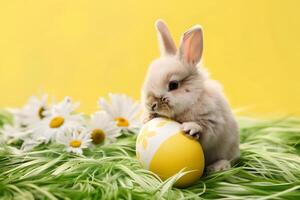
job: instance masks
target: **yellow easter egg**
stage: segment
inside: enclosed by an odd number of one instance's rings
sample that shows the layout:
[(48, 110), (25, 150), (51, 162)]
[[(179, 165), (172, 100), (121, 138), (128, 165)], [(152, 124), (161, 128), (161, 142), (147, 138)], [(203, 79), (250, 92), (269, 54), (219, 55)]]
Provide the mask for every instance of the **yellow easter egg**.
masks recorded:
[(199, 180), (203, 173), (205, 163), (204, 154), (200, 143), (193, 139), (188, 137), (181, 129), (179, 123), (165, 118), (154, 118), (143, 126), (137, 138), (136, 149), (137, 158), (141, 163), (143, 167), (155, 173), (163, 180), (165, 180), (179, 172), (179, 171), (184, 169), (187, 173), (176, 182), (174, 186), (181, 187), (186, 187)]

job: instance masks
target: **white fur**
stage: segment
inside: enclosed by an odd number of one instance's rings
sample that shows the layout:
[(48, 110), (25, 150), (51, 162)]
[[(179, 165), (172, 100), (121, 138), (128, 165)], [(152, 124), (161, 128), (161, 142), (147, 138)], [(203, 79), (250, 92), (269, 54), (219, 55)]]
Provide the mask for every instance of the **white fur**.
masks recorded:
[[(239, 157), (239, 137), (238, 126), (231, 111), (230, 107), (223, 93), (219, 83), (210, 79), (206, 70), (202, 67), (197, 65), (200, 61), (202, 55), (203, 45), (203, 36), (201, 26), (195, 26), (187, 31), (183, 36), (180, 44), (179, 51), (175, 52), (174, 49), (175, 45), (163, 21), (156, 22), (161, 27), (157, 27), (158, 32), (165, 42), (160, 43), (161, 48), (164, 49), (161, 57), (152, 62), (149, 68), (144, 84), (142, 92), (142, 99), (145, 110), (145, 122), (156, 116), (163, 116), (168, 117), (182, 123), (183, 130), (200, 141), (204, 150), (206, 163), (208, 171), (216, 171), (230, 168), (230, 162)], [(168, 89), (169, 82), (174, 80), (178, 81), (179, 85), (178, 89), (170, 91)], [(164, 44), (169, 45), (164, 48)]]

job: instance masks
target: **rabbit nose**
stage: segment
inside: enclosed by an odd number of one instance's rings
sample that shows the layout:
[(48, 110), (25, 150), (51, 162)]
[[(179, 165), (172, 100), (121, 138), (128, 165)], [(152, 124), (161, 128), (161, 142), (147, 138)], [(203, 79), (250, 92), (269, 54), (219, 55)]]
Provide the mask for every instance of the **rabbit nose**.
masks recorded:
[(162, 99), (162, 102), (167, 103), (169, 102), (169, 99), (166, 97), (162, 97), (161, 101)]
[(151, 107), (151, 110), (154, 111), (157, 109), (158, 105), (158, 103), (156, 102), (154, 102)]

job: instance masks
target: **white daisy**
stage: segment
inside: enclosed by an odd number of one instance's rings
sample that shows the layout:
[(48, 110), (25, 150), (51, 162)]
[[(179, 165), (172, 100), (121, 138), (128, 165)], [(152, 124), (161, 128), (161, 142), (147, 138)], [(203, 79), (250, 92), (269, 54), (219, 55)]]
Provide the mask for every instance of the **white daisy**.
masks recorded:
[(23, 140), (22, 146), (21, 149), (24, 150), (29, 150), (38, 145), (39, 144), (34, 145), (33, 147), (32, 143), (29, 148), (27, 140), (28, 141), (30, 137), (33, 132), (33, 129), (31, 129), (24, 125), (23, 120), (19, 115), (13, 115), (13, 124), (5, 124), (0, 131), (1, 135), (1, 142), (4, 143), (10, 144), (15, 142), (19, 140)]
[(23, 141), (22, 145), (20, 149), (24, 151), (29, 151), (33, 149), (35, 147), (43, 143), (44, 143), (44, 138), (42, 137), (38, 138), (34, 138), (31, 136), (27, 137), (23, 140)]
[(116, 125), (115, 121), (112, 120), (107, 113), (103, 111), (98, 111), (100, 112), (97, 112), (92, 115), (88, 125), (88, 127), (90, 130), (90, 135), (93, 144), (100, 144), (104, 142), (110, 142), (115, 141), (116, 137), (120, 136), (121, 134), (121, 129), (117, 126)]
[(39, 98), (35, 96), (30, 97), (27, 104), (22, 108), (20, 109), (8, 109), (14, 116), (16, 120), (19, 120), (21, 124), (25, 126), (29, 126), (36, 123), (37, 122), (41, 121), (45, 116), (45, 111), (49, 109), (48, 105), (47, 104), (48, 95), (44, 95), (40, 98)]
[(73, 152), (78, 154), (82, 154), (82, 149), (87, 148), (91, 142), (90, 135), (87, 129), (81, 128), (66, 128), (64, 132), (64, 133), (58, 135), (57, 138), (57, 143), (62, 144), (66, 146), (66, 151), (69, 152)]
[(106, 111), (110, 118), (114, 120), (116, 125), (122, 129), (123, 130), (132, 130), (136, 129), (140, 127), (141, 123), (138, 117), (141, 111), (141, 107), (139, 103), (135, 102), (134, 100), (127, 96), (123, 94), (109, 94), (110, 100), (110, 102), (107, 102), (104, 98), (100, 98), (98, 102), (99, 106), (105, 111)]
[(35, 124), (34, 125), (35, 129), (34, 130), (34, 134), (33, 138), (37, 138), (41, 139), (42, 138), (46, 143), (56, 138), (56, 134), (57, 135), (63, 132), (65, 128), (71, 127), (75, 127), (79, 126), (83, 122), (83, 118), (82, 114), (74, 114), (74, 111), (78, 108), (79, 104), (80, 103), (72, 103), (70, 98), (66, 97), (64, 100), (57, 104), (52, 106), (50, 110), (46, 110), (44, 113), (45, 115), (43, 119), (39, 122)]
[(1, 132), (3, 142), (10, 144), (18, 140), (24, 140), (28, 135), (32, 133), (32, 130), (27, 130), (18, 125), (14, 124), (15, 125), (5, 124), (2, 128), (1, 130), (0, 128), (0, 134)]

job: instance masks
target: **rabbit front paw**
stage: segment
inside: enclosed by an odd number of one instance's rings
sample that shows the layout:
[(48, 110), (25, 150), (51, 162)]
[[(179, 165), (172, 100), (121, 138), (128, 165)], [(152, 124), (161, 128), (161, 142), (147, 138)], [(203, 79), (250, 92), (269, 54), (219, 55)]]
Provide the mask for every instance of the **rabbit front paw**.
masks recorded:
[(182, 130), (190, 136), (191, 136), (196, 139), (199, 139), (200, 137), (200, 135), (203, 129), (202, 128), (200, 125), (194, 122), (184, 122), (183, 124), (182, 122), (181, 128)]
[(152, 113), (150, 115), (150, 113), (146, 115), (145, 115), (143, 119), (142, 120), (143, 124), (144, 124), (153, 119), (159, 116), (156, 115), (158, 114)]

